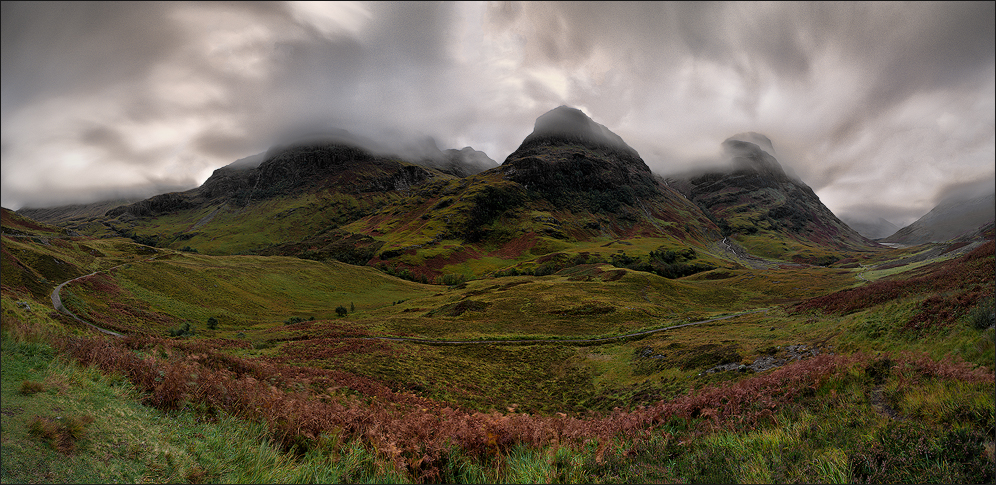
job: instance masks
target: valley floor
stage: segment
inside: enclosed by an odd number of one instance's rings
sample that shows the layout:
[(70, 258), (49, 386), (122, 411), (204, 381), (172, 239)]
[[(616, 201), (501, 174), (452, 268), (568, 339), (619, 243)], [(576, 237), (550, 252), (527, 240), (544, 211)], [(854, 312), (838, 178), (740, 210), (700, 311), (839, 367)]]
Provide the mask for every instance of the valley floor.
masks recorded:
[(549, 275), (482, 278), (448, 286), (407, 282), (366, 267), (281, 257), (199, 255), (158, 249), (154, 256), (120, 241), (100, 240), (42, 244), (4, 237), (4, 251), (23, 263), (38, 254), (55, 256), (80, 268), (55, 301), (86, 322), (125, 337), (101, 334), (51, 308), (46, 287), (11, 286), (6, 258), (2, 299), (3, 361), (2, 481), (305, 482), (379, 481), (482, 482), (993, 482), (996, 445), (994, 411), (993, 244), (903, 250), (862, 256), (827, 267), (796, 265), (717, 269), (677, 280), (599, 263), (574, 266)]

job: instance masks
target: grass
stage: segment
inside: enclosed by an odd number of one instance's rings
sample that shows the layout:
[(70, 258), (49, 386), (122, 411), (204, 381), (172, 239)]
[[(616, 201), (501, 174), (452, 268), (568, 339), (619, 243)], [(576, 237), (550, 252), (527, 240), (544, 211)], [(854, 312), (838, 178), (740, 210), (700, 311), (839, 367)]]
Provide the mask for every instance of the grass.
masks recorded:
[[(843, 312), (823, 310), (849, 300), (855, 280), (852, 269), (800, 267), (762, 270), (725, 267), (676, 281), (601, 264), (572, 267), (551, 275), (481, 278), (452, 286), (414, 284), (362, 267), (281, 257), (203, 255), (163, 251), (151, 262), (151, 251), (119, 239), (55, 244), (19, 241), (24, 251), (47, 252), (87, 269), (119, 268), (66, 286), (65, 303), (94, 321), (147, 336), (105, 340), (51, 312), (46, 295), (3, 283), (3, 481), (304, 482), (621, 482), (807, 482), (904, 481), (992, 482), (994, 329), (974, 323), (973, 308), (988, 305), (993, 280), (972, 272), (992, 264), (992, 249), (858, 287), (864, 296), (909, 284), (916, 292), (868, 302)], [(430, 345), (364, 340), (370, 334), (479, 339), (596, 337), (666, 326), (763, 307), (768, 310), (622, 341), (589, 345)], [(720, 365), (749, 366), (766, 359), (782, 360), (774, 370), (708, 372)], [(657, 240), (633, 238), (631, 246), (614, 242), (605, 249), (656, 248)], [(937, 316), (926, 330), (908, 327), (924, 310)], [(165, 338), (166, 330), (190, 322), (194, 336)], [(948, 319), (937, 312), (963, 303)], [(336, 306), (357, 308), (340, 319)], [(211, 317), (218, 319), (217, 331), (205, 327)]]

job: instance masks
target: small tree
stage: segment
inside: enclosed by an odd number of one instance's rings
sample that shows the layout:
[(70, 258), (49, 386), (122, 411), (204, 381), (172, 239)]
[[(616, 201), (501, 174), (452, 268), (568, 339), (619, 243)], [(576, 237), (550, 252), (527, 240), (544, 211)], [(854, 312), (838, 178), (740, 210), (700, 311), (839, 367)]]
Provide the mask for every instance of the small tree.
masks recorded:
[(207, 328), (211, 330), (216, 330), (218, 326), (218, 322), (217, 318), (213, 317), (209, 317), (207, 320)]
[(343, 317), (347, 315), (348, 311), (344, 306), (340, 305), (341, 306), (336, 307), (335, 311), (339, 317)]
[(353, 302), (351, 302), (350, 307), (350, 313), (355, 313), (355, 306)]

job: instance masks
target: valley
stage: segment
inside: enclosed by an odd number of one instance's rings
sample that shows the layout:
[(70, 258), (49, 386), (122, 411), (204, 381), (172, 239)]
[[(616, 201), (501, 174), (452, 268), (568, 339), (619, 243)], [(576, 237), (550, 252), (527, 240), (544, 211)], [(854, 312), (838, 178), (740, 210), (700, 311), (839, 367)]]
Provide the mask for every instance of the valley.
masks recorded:
[[(249, 163), (243, 160), (217, 170), (201, 187), (95, 211), (80, 208), (40, 211), (53, 225), (3, 209), (4, 454), (33, 465), (22, 472), (4, 463), (3, 480), (154, 481), (649, 482), (734, 481), (824, 482), (893, 481), (990, 482), (994, 463), (994, 232), (992, 220), (942, 242), (888, 247), (863, 237), (833, 215), (806, 184), (783, 173), (765, 136), (743, 133), (724, 142), (734, 162), (729, 170), (665, 178), (652, 173), (633, 148), (578, 110), (560, 107), (537, 119), (533, 133), (500, 165), (408, 161), (322, 138), (275, 148)], [(116, 434), (107, 410), (121, 403), (93, 404), (97, 394), (134, 404), (150, 437)], [(78, 456), (103, 453), (117, 469), (83, 464), (84, 475), (51, 474), (44, 462), (71, 450)], [(79, 409), (76, 435), (43, 431), (58, 409)], [(156, 418), (185, 423), (173, 436), (165, 432)], [(172, 454), (140, 450), (153, 439)], [(248, 457), (246, 445), (265, 451), (268, 461)], [(84, 382), (100, 392), (74, 392)], [(188, 446), (168, 441), (178, 432)], [(225, 440), (242, 440), (226, 452)]]

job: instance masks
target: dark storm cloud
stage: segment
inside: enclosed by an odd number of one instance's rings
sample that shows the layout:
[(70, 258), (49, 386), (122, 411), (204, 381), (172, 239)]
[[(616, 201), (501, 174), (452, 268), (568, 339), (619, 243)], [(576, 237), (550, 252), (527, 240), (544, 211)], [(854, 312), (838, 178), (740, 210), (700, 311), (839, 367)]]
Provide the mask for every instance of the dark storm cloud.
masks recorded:
[(939, 188), (935, 196), (935, 200), (942, 201), (968, 200), (996, 193), (996, 177), (994, 179), (967, 181), (951, 183)]
[(90, 91), (129, 82), (147, 75), (159, 58), (170, 55), (183, 40), (182, 34), (169, 23), (162, 20), (168, 13), (168, 7), (160, 3), (110, 2), (2, 2), (2, 31), (3, 101), (5, 113), (43, 97), (49, 97), (55, 94), (67, 96), (81, 95)]
[(363, 3), (263, 2), (233, 3), (2, 3), (3, 205), (40, 204), (56, 195), (91, 199), (119, 187), (196, 185), (218, 167), (265, 149), (295, 133), (342, 129), (397, 150), (422, 151), (429, 136), (441, 149), (471, 145), (500, 162), (531, 132), (535, 119), (560, 104), (575, 107), (623, 138), (659, 173), (677, 172), (723, 159), (721, 142), (736, 133), (754, 131), (770, 137), (780, 164), (812, 187), (834, 212), (880, 212), (898, 224), (913, 222), (948, 192), (944, 187), (994, 178), (994, 3), (733, 3), (695, 2)]

